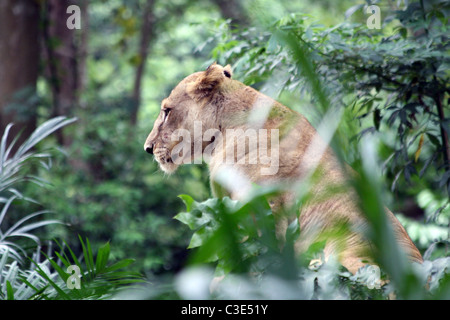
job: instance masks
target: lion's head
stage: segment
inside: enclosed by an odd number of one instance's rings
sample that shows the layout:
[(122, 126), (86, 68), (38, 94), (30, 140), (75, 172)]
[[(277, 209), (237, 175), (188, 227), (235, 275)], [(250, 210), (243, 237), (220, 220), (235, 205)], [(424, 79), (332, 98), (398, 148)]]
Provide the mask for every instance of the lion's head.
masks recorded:
[[(208, 141), (201, 141), (202, 150), (194, 150), (194, 141), (203, 135), (204, 131), (214, 128), (218, 129), (217, 114), (218, 100), (223, 99), (223, 93), (230, 84), (232, 71), (229, 65), (224, 67), (214, 63), (204, 71), (192, 74), (185, 78), (173, 89), (171, 93), (161, 104), (161, 110), (148, 137), (145, 142), (144, 148), (148, 153), (153, 154), (163, 171), (167, 173), (173, 173), (181, 163), (193, 161), (208, 143)], [(189, 144), (190, 152), (179, 152), (183, 145)], [(200, 134), (193, 135), (195, 130), (203, 130)]]

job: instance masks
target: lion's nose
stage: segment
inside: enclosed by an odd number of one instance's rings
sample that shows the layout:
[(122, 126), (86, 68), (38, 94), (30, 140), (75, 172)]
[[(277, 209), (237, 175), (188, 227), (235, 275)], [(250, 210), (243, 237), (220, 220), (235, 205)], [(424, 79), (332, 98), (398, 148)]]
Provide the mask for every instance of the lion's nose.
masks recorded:
[(153, 154), (153, 144), (150, 144), (145, 146), (145, 151), (150, 154)]

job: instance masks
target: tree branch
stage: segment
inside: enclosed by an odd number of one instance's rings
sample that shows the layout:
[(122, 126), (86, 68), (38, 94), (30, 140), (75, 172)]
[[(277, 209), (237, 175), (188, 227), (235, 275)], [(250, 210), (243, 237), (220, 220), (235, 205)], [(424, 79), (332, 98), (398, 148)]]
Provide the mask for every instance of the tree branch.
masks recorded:
[(142, 21), (141, 36), (139, 50), (139, 57), (138, 64), (136, 70), (135, 79), (132, 98), (132, 102), (131, 123), (135, 124), (137, 121), (137, 116), (139, 108), (141, 101), (141, 93), (142, 79), (145, 68), (147, 56), (148, 56), (148, 47), (153, 35), (153, 31), (155, 20), (153, 12), (154, 8), (154, 0), (148, 0), (145, 6)]
[(439, 118), (440, 122), (440, 129), (443, 147), (444, 165), (445, 170), (448, 170), (450, 165), (449, 158), (450, 160), (450, 151), (449, 140), (447, 132), (444, 128), (443, 123), (445, 119), (444, 111), (443, 107), (442, 102), (438, 93), (434, 96), (434, 100), (436, 104)]

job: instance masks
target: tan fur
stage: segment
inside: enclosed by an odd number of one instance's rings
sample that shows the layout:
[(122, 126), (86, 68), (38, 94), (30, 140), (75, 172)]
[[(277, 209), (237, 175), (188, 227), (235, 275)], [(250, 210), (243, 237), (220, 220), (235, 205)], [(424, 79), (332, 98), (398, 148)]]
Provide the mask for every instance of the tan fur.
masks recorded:
[[(276, 183), (287, 184), (293, 186), (310, 177), (314, 183), (308, 192), (307, 201), (302, 204), (299, 217), (301, 236), (296, 245), (297, 252), (304, 252), (313, 242), (325, 240), (325, 255), (336, 255), (344, 266), (353, 273), (366, 263), (372, 261), (370, 243), (362, 236), (368, 225), (359, 210), (354, 192), (348, 185), (348, 178), (355, 173), (348, 167), (343, 168), (331, 150), (318, 136), (316, 131), (303, 116), (248, 86), (231, 78), (231, 68), (213, 64), (206, 71), (194, 73), (183, 80), (175, 87), (168, 98), (163, 101), (161, 111), (144, 145), (144, 149), (152, 151), (162, 170), (169, 173), (176, 171), (177, 165), (170, 160), (170, 153), (176, 142), (171, 141), (171, 134), (177, 129), (186, 129), (193, 133), (194, 129), (194, 121), (202, 121), (202, 130), (217, 129), (224, 134), (227, 129), (266, 129), (270, 132), (277, 128), (279, 133), (279, 165), (276, 174), (268, 176), (261, 173), (261, 168), (269, 166), (265, 163), (250, 164), (246, 161), (239, 165), (240, 160), (249, 160), (251, 150), (247, 148), (243, 159), (238, 159), (236, 155), (232, 166), (222, 163), (226, 153), (235, 148), (236, 142), (224, 140), (222, 146), (217, 146), (209, 163), (211, 182), (215, 196), (227, 195), (238, 200), (245, 193), (243, 188), (221, 188), (216, 181), (224, 167), (235, 171), (248, 182), (264, 185)], [(294, 203), (296, 194), (289, 190), (270, 201), (277, 223), (277, 233), (282, 236), (291, 218), (280, 213), (283, 209)], [(390, 211), (386, 210), (388, 217), (400, 246), (412, 261), (422, 262), (422, 257), (399, 222)], [(267, 117), (255, 120), (253, 116), (267, 112)], [(172, 111), (164, 122), (167, 107)], [(275, 149), (268, 141), (268, 153)], [(210, 141), (202, 141), (202, 151)], [(193, 149), (191, 161), (198, 156)], [(336, 238), (336, 230), (341, 235)]]

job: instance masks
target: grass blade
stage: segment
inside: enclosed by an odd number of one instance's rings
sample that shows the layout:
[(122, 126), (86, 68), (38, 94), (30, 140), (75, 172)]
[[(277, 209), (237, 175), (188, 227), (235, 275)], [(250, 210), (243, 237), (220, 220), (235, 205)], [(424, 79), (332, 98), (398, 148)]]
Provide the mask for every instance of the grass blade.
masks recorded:
[(7, 300), (14, 300), (14, 292), (13, 287), (12, 287), (10, 282), (7, 279), (6, 281), (6, 286), (7, 296)]

